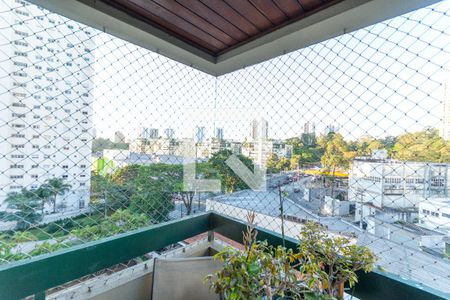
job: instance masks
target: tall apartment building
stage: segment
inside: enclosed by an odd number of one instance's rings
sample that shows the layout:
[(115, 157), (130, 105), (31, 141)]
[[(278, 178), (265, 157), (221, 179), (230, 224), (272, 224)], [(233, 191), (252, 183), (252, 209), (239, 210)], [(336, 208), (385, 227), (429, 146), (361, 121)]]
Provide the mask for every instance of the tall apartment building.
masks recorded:
[(254, 119), (251, 124), (252, 128), (252, 139), (255, 140), (260, 140), (258, 139), (267, 140), (268, 138), (268, 121), (265, 120), (261, 118), (259, 119)]
[(272, 155), (275, 155), (279, 158), (291, 158), (293, 149), (292, 145), (289, 145), (279, 140), (275, 140), (265, 141), (261, 140), (259, 141), (246, 142), (242, 146), (242, 154), (248, 157), (258, 166), (262, 168), (266, 166), (268, 158)]
[(450, 140), (450, 79), (448, 79), (444, 84), (444, 88), (443, 113), (442, 124), (441, 133), (442, 137), (446, 140)]
[(169, 139), (174, 139), (175, 137), (175, 133), (174, 129), (170, 128), (166, 128), (164, 131), (164, 138)]
[[(38, 7), (19, 0), (0, 1), (3, 16), (0, 38), (0, 95), (0, 193), (0, 210), (6, 209), (5, 199), (8, 193), (17, 192), (24, 188), (35, 189), (51, 178), (63, 178), (71, 187), (70, 191), (56, 200), (58, 211), (76, 211), (87, 206), (89, 199), (92, 128), (92, 95), (94, 71), (92, 67), (94, 43), (91, 30), (71, 21), (50, 13)], [(48, 205), (43, 211), (51, 212), (52, 208)]]
[(143, 127), (142, 129), (141, 127), (140, 138), (145, 139), (158, 139), (159, 137), (159, 130), (156, 128), (151, 128)]
[(194, 139), (196, 143), (201, 143), (206, 141), (206, 128), (202, 126), (196, 126), (195, 129), (195, 134)]
[(224, 139), (224, 129), (222, 128), (215, 128), (215, 136), (214, 134), (215, 139), (222, 140)]

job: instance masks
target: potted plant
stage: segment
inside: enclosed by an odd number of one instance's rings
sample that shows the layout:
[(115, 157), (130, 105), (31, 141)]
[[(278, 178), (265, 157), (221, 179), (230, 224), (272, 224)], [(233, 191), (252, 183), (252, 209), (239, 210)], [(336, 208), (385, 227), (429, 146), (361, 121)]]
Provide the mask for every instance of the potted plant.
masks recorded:
[(223, 263), (223, 268), (215, 274), (207, 275), (206, 280), (212, 289), (218, 294), (227, 299), (269, 299), (282, 298), (289, 295), (289, 299), (300, 299), (299, 288), (298, 271), (295, 270), (293, 265), (296, 261), (295, 252), (291, 249), (288, 250), (281, 246), (275, 247), (269, 246), (266, 241), (260, 242), (256, 241), (257, 232), (254, 227), (254, 213), (247, 215), (248, 225), (243, 239), (244, 247), (244, 251), (239, 250), (231, 247), (225, 247), (222, 251), (215, 255), (214, 259), (220, 259)]
[(299, 269), (305, 282), (314, 294), (326, 299), (342, 299), (344, 295), (344, 284), (348, 282), (349, 287), (353, 287), (358, 280), (356, 271), (361, 270), (367, 273), (371, 271), (377, 259), (369, 248), (355, 244), (347, 237), (328, 234), (322, 225), (314, 222), (307, 222), (302, 229), (300, 236), (299, 250), (296, 256), (298, 260)]
[(247, 215), (248, 225), (243, 239), (244, 245), (243, 251), (228, 246), (215, 255), (215, 259), (220, 259), (223, 263), (223, 267), (215, 274), (207, 275), (206, 280), (212, 289), (226, 299), (342, 299), (344, 295), (344, 285), (347, 281), (351, 288), (358, 281), (356, 271), (361, 270), (369, 272), (377, 259), (368, 248), (354, 244), (346, 237), (329, 235), (321, 225), (313, 222), (307, 222), (301, 232), (299, 247), (295, 251), (282, 246), (274, 247), (268, 245), (266, 241), (256, 241), (257, 233), (254, 224), (254, 213)]

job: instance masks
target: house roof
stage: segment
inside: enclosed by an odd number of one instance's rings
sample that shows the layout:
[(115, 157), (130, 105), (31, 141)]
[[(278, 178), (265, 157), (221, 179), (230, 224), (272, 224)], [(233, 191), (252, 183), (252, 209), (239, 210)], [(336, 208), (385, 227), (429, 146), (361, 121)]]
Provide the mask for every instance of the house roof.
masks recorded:
[(69, 1), (53, 0), (28, 0), (34, 3), (65, 16), (149, 49), (208, 73), (217, 76), (228, 73), (310, 45), (396, 16), (436, 2), (437, 0), (260, 0), (73, 0)]

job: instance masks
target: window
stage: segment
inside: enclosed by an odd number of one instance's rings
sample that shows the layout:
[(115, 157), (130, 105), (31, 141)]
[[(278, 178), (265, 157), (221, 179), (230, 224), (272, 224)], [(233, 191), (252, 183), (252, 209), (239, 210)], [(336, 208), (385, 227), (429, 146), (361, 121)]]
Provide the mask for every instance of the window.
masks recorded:
[(14, 164), (13, 164), (9, 166), (11, 167), (9, 168), (16, 169), (23, 169), (24, 165)]
[(12, 103), (12, 106), (15, 107), (26, 107), (26, 105), (22, 103), (18, 102), (16, 102)]
[(19, 62), (14, 62), (13, 64), (17, 66), (26, 67), (28, 66), (27, 63)]
[(23, 98), (26, 97), (26, 94), (24, 93), (13, 92), (12, 95), (19, 98)]
[(14, 77), (15, 76), (22, 77), (27, 77), (27, 73), (23, 72), (13, 72)]
[(15, 34), (20, 36), (27, 37), (28, 37), (29, 34), (25, 32), (21, 31), (15, 30)]
[(12, 113), (12, 117), (22, 118), (25, 117), (25, 114)]
[(25, 42), (21, 41), (15, 41), (13, 42), (15, 45), (22, 46), (28, 46), (29, 44)]
[(29, 13), (25, 12), (21, 10), (16, 9), (15, 12), (17, 14), (25, 16), (29, 16)]

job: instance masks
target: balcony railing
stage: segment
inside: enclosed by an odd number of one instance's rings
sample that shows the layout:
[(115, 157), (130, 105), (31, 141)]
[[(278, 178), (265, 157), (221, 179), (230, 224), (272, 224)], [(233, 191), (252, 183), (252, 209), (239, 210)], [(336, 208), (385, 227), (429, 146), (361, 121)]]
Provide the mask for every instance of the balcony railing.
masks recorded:
[[(205, 232), (209, 232), (208, 237), (212, 239), (215, 232), (237, 242), (242, 242), (242, 233), (247, 225), (243, 222), (214, 212), (207, 212), (201, 214), (151, 226), (112, 237), (91, 242), (52, 253), (39, 256), (26, 260), (5, 265), (0, 268), (0, 299), (6, 300), (23, 298), (34, 294), (36, 299), (44, 299), (46, 290), (134, 258)], [(349, 293), (361, 299), (446, 299), (448, 295), (436, 290), (422, 286), (412, 281), (375, 269), (369, 273), (359, 273), (359, 283)], [(265, 240), (272, 245), (282, 245), (282, 238), (280, 234), (258, 227), (258, 239)], [(289, 248), (297, 248), (297, 241), (291, 238), (285, 238), (285, 245)]]

